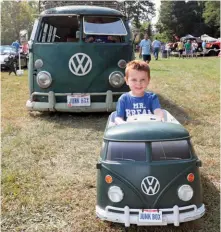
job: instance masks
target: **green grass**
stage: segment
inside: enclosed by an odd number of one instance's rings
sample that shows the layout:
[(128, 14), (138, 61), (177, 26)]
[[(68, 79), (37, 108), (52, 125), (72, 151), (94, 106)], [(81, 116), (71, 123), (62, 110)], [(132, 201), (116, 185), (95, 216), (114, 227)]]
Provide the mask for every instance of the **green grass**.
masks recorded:
[[(26, 231), (30, 232), (35, 231), (49, 232), (56, 231), (61, 232), (102, 231), (113, 232), (124, 231), (124, 227), (118, 224), (103, 222), (97, 219), (95, 215), (96, 193), (96, 172), (95, 168), (102, 142), (102, 138), (108, 115), (107, 113), (85, 114), (61, 113), (50, 115), (39, 113), (29, 114), (24, 106), (28, 96), (27, 70), (22, 77), (9, 76), (6, 72), (1, 73), (2, 85), (2, 225), (2, 231)], [(138, 231), (159, 232), (196, 232), (218, 232), (220, 223), (219, 214), (220, 199), (219, 192), (220, 188), (219, 141), (220, 126), (219, 115), (220, 110), (219, 101), (220, 82), (219, 84), (220, 62), (218, 57), (206, 57), (205, 58), (183, 59), (173, 58), (156, 61), (152, 60), (150, 64), (151, 72), (151, 81), (149, 89), (159, 95), (162, 107), (170, 111), (188, 130), (192, 136), (192, 141), (197, 154), (202, 161), (201, 176), (204, 192), (204, 202), (206, 206), (206, 214), (203, 218), (193, 222), (181, 224), (178, 228), (171, 225), (164, 227), (141, 227), (131, 226), (130, 232)]]

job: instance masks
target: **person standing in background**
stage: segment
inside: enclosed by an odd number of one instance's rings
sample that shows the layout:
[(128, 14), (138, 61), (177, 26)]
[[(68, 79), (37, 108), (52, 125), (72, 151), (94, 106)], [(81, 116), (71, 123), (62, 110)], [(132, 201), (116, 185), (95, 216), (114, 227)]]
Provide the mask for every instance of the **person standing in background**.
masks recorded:
[(16, 48), (16, 52), (19, 52), (20, 44), (18, 40), (17, 40), (13, 42), (11, 46), (15, 47)]
[(153, 42), (152, 44), (154, 57), (155, 57), (155, 60), (158, 60), (158, 56), (161, 45), (161, 43), (158, 39), (157, 41), (157, 37)]
[(197, 59), (197, 55), (198, 43), (195, 41), (197, 40), (194, 40), (191, 45), (192, 47), (192, 58), (194, 55)]
[(205, 56), (206, 50), (206, 41), (205, 39), (202, 43), (203, 55), (204, 56)]
[(184, 44), (185, 49), (186, 57), (189, 57), (190, 59), (191, 55), (191, 45), (190, 40), (186, 40), (188, 41)]
[(142, 39), (139, 45), (139, 51), (140, 57), (142, 56), (144, 61), (147, 63), (149, 63), (151, 60), (151, 40), (150, 40), (148, 35), (146, 34), (145, 33), (144, 37), (143, 41)]
[(184, 46), (183, 42), (181, 40), (177, 43), (177, 47), (179, 52), (179, 58), (182, 56), (184, 58), (183, 56)]

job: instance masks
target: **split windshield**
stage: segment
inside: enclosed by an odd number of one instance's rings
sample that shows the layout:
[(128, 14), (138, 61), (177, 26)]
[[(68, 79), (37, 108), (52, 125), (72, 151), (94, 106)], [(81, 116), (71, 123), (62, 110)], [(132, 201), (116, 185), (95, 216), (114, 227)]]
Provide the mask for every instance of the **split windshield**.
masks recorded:
[(145, 161), (148, 159), (145, 157), (150, 155), (150, 160), (154, 161), (171, 160), (182, 160), (191, 158), (191, 146), (187, 140), (180, 140), (178, 141), (171, 141), (153, 142), (149, 143), (141, 142), (109, 142), (108, 145), (107, 154), (106, 159), (112, 161)]
[[(40, 26), (37, 35), (37, 42), (45, 43), (64, 42), (79, 42), (81, 33), (84, 40), (87, 35), (104, 35), (106, 36), (113, 35), (117, 36), (119, 42), (123, 42), (124, 38), (127, 34), (127, 31), (121, 18), (111, 17), (107, 17), (87, 16), (83, 17), (83, 34), (81, 31), (81, 22), (80, 18), (76, 15), (72, 15), (64, 16), (44, 16), (40, 22)], [(32, 34), (32, 39), (34, 36)], [(36, 31), (36, 26), (35, 29)]]

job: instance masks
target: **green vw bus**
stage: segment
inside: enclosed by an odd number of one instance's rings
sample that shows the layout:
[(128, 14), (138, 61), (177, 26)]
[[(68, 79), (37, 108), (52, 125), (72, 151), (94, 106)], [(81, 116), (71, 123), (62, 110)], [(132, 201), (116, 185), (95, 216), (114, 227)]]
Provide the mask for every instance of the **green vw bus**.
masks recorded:
[(126, 63), (134, 58), (132, 35), (129, 27), (129, 23), (121, 12), (111, 8), (92, 6), (65, 6), (46, 10), (40, 14), (39, 19), (35, 21), (31, 36), (29, 43), (29, 80), (30, 98), (26, 104), (27, 109), (31, 111), (52, 111), (75, 112), (98, 112), (113, 111), (120, 95), (129, 90), (124, 80), (124, 72)]
[(97, 166), (97, 195), (96, 214), (100, 219), (115, 222), (122, 223), (128, 228), (132, 223), (140, 226), (173, 224), (178, 227), (182, 222), (195, 220), (203, 216), (205, 212), (205, 207), (203, 203), (199, 168), (202, 164), (196, 155), (191, 143), (189, 133), (169, 112), (164, 110), (164, 122), (162, 122), (154, 115), (134, 115), (128, 118), (128, 123), (117, 125), (114, 124), (114, 111), (109, 118), (104, 135), (104, 139), (100, 157)]

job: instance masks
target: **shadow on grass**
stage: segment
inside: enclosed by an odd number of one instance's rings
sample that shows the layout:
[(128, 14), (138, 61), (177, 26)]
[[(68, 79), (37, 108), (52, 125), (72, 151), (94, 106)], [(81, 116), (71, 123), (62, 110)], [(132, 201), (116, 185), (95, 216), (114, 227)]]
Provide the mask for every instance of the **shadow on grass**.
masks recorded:
[[(43, 119), (47, 121), (54, 122), (60, 125), (59, 129), (60, 128), (73, 126), (75, 128), (89, 128), (94, 129), (100, 131), (104, 131), (107, 121), (108, 117), (110, 114), (110, 112), (105, 112), (87, 113), (57, 112), (32, 112), (31, 111), (30, 116), (37, 119)], [(189, 123), (196, 124), (196, 125), (200, 124), (200, 120), (194, 120), (189, 116), (185, 110), (169, 100), (164, 97), (160, 95), (158, 95), (162, 108), (168, 110), (181, 124), (185, 126)]]
[(179, 106), (173, 102), (159, 94), (158, 93), (159, 100), (162, 108), (167, 110), (168, 111), (184, 126), (190, 123), (196, 125), (197, 125), (201, 124), (200, 120), (196, 119), (198, 120), (193, 119), (185, 110), (185, 109)]
[[(201, 175), (201, 178), (203, 190), (203, 204), (204, 202), (206, 208), (206, 212), (204, 216), (201, 218), (197, 220), (189, 222), (183, 223), (181, 223), (179, 227), (176, 227), (172, 224), (165, 226), (141, 226), (131, 225), (129, 229), (128, 228), (128, 232), (198, 232), (215, 232), (220, 231), (220, 195), (219, 191), (210, 180), (206, 177)], [(125, 228), (123, 224), (111, 223), (107, 222), (107, 226), (112, 229), (110, 230), (113, 231), (125, 231)]]
[(62, 112), (32, 112), (31, 111), (30, 116), (37, 119), (42, 119), (47, 121), (56, 123), (57, 124), (57, 128), (61, 129), (67, 127), (71, 127), (80, 129), (89, 128), (99, 131), (104, 131), (106, 126), (107, 120), (110, 114), (110, 112), (106, 112), (86, 113), (82, 113)]

